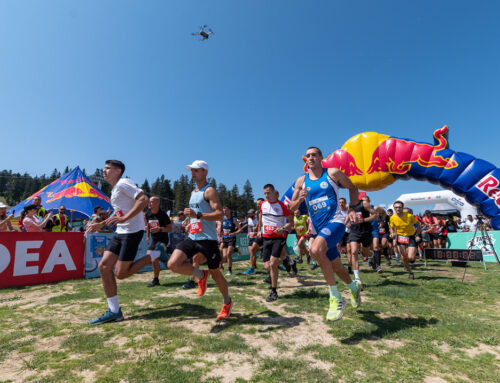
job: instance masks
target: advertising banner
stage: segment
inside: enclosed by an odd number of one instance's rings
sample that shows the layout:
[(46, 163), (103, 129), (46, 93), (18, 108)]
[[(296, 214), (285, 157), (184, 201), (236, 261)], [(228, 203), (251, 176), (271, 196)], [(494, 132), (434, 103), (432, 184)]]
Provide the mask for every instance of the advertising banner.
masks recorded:
[[(496, 262), (496, 260), (489, 245), (488, 240), (483, 244), (483, 238), (478, 230), (474, 238), (474, 232), (448, 233), (448, 242), (447, 247), (454, 249), (467, 249), (472, 248), (472, 250), (482, 250), (484, 262)], [(500, 256), (500, 245), (500, 231), (488, 231), (487, 234), (498, 256)]]
[(84, 238), (83, 233), (59, 233), (43, 232), (37, 233), (9, 232), (0, 234), (0, 287), (7, 287), (31, 285), (54, 282), (71, 279), (84, 278)]
[[(98, 265), (104, 253), (107, 244), (111, 239), (115, 233), (92, 233), (86, 235), (85, 250), (85, 278), (99, 278), (100, 274), (98, 269)], [(137, 252), (136, 259), (145, 256), (147, 250), (146, 235), (144, 235), (142, 239)], [(163, 248), (161, 249), (162, 253), (160, 260), (160, 267), (165, 270), (166, 267), (167, 257)], [(150, 264), (141, 269), (139, 272), (153, 271), (152, 265)]]

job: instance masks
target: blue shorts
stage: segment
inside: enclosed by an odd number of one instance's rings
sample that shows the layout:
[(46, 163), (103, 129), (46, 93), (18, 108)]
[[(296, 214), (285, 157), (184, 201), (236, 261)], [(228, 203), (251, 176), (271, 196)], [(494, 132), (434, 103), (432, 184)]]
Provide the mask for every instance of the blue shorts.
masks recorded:
[(372, 233), (372, 237), (375, 238), (380, 238), (380, 234), (378, 228), (376, 229), (378, 230), (373, 230)]
[(345, 224), (337, 222), (333, 222), (322, 228), (317, 235), (313, 236), (315, 237), (319, 236), (324, 238), (326, 240), (328, 247), (327, 256), (330, 261), (332, 261), (339, 256), (337, 245), (342, 239), (345, 232)]

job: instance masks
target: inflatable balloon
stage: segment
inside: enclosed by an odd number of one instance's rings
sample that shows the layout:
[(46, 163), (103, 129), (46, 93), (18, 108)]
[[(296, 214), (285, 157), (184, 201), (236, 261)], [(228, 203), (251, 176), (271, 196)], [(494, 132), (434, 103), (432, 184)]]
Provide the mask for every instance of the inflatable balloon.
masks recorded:
[(444, 126), (434, 132), (434, 145), (418, 142), (410, 139), (393, 137), (373, 132), (366, 132), (354, 136), (344, 143), (341, 149), (335, 151), (322, 161), (322, 167), (327, 168), (340, 168), (359, 189), (370, 191), (380, 190), (390, 185), (398, 179), (410, 179), (423, 180), (440, 186), (466, 198), (468, 202), (478, 207), (484, 215), (491, 217), (490, 223), (494, 229), (500, 229), (500, 170), (490, 163), (476, 158), (469, 154), (453, 151), (448, 148), (448, 127)]

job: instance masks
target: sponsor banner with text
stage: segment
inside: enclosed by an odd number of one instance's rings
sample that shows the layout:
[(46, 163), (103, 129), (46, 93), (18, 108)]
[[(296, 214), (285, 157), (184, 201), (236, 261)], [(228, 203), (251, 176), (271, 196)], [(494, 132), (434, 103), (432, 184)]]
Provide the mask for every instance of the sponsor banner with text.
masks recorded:
[(43, 232), (37, 233), (9, 232), (0, 234), (0, 287), (7, 287), (31, 285), (54, 282), (71, 279), (84, 278), (84, 238), (83, 233), (59, 233)]

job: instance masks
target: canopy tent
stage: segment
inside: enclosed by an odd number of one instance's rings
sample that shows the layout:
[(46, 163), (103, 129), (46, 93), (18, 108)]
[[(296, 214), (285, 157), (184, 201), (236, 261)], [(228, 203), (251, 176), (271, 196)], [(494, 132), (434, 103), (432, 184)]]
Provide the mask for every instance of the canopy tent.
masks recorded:
[(70, 210), (73, 210), (73, 219), (78, 219), (87, 218), (93, 214), (93, 210), (95, 206), (100, 206), (105, 210), (112, 209), (109, 198), (77, 167), (72, 170), (51, 183), (32, 195), (22, 202), (10, 209), (8, 213), (14, 212), (14, 216), (20, 216), (25, 206), (33, 203), (34, 198), (40, 196), (42, 207), (49, 211), (57, 212), (59, 206), (64, 205), (67, 210), (66, 214), (70, 216)]

